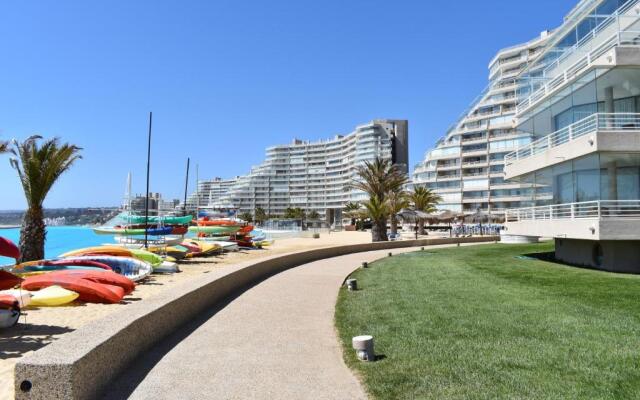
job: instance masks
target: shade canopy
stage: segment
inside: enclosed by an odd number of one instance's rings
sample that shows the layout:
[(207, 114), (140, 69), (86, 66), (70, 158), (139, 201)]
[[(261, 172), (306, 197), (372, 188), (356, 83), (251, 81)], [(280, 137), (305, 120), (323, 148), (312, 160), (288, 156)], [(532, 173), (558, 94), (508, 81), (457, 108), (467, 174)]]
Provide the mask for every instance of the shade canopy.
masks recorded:
[(430, 218), (430, 215), (424, 212), (418, 210), (414, 210), (406, 208), (404, 208), (397, 213), (396, 216), (401, 218), (406, 221), (414, 221), (422, 219), (426, 219)]

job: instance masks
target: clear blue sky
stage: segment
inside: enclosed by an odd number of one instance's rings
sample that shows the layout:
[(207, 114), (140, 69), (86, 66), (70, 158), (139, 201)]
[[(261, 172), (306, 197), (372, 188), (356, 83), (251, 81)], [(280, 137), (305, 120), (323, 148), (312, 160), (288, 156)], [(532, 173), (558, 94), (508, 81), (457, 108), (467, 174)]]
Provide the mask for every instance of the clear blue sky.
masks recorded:
[[(355, 125), (377, 118), (397, 118), (410, 120), (410, 161), (413, 166), (486, 84), (488, 63), (498, 49), (533, 38), (542, 30), (555, 27), (578, 0), (526, 0), (390, 1), (386, 0), (162, 1), (121, 0), (105, 1), (1, 1), (0, 11), (0, 138), (24, 138), (30, 135), (57, 136), (84, 147), (84, 158), (53, 188), (45, 207), (118, 205), (123, 196), (127, 171), (133, 171), (134, 191), (143, 193), (148, 111), (154, 111), (154, 134), (151, 189), (172, 197), (181, 197), (187, 156), (200, 165), (200, 178), (241, 175), (263, 160), (265, 146), (288, 142), (294, 137), (313, 140), (351, 131)], [(23, 194), (6, 156), (0, 156), (0, 209), (24, 208)]]

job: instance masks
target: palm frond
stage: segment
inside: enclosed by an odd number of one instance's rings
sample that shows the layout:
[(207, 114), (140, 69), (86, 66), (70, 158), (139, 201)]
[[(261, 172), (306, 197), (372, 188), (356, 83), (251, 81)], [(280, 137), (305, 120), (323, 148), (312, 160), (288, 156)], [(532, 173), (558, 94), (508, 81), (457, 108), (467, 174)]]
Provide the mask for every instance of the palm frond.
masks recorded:
[(60, 176), (65, 172), (77, 161), (82, 158), (80, 154), (81, 148), (67, 143), (61, 144), (58, 138), (53, 138), (40, 143), (41, 136), (32, 136), (21, 142), (14, 140), (11, 152), (14, 156), (10, 161), (11, 165), (17, 171), (29, 207), (41, 207), (47, 195)]

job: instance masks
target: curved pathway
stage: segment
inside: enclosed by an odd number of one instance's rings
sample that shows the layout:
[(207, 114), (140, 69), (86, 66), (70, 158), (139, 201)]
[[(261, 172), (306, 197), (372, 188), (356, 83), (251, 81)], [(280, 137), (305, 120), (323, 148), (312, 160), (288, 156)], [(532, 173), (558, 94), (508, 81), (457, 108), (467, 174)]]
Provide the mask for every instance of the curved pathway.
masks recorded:
[[(113, 384), (106, 398), (159, 399), (191, 398), (204, 399), (366, 399), (366, 394), (356, 378), (343, 362), (341, 348), (334, 327), (334, 309), (339, 289), (345, 277), (365, 261), (371, 261), (387, 256), (388, 250), (347, 255), (309, 263), (280, 273), (250, 288), (207, 316), (195, 326), (187, 327), (174, 338), (152, 350), (135, 365), (130, 366), (131, 374), (122, 377)], [(393, 249), (394, 254), (417, 249)]]

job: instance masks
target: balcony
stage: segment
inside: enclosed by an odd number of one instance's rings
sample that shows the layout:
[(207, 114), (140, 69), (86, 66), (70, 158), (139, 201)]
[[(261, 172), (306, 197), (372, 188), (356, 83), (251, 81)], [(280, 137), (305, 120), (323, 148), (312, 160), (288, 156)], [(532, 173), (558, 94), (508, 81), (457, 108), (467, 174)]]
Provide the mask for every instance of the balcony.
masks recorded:
[(514, 209), (506, 210), (506, 229), (508, 234), (515, 235), (595, 240), (640, 240), (640, 200), (601, 200)]
[(524, 113), (528, 111), (578, 78), (585, 72), (595, 67), (611, 68), (615, 66), (619, 58), (624, 58), (624, 54), (615, 49), (624, 46), (632, 46), (638, 48), (640, 36), (640, 31), (633, 30), (631, 31), (617, 32), (603, 41), (600, 45), (589, 51), (564, 70), (559, 72), (550, 80), (535, 91), (529, 96), (518, 102), (516, 109), (516, 115), (519, 117)]
[(640, 151), (640, 113), (596, 113), (520, 148), (510, 153), (505, 156), (505, 178), (509, 179), (518, 176), (549, 166), (599, 151)]

